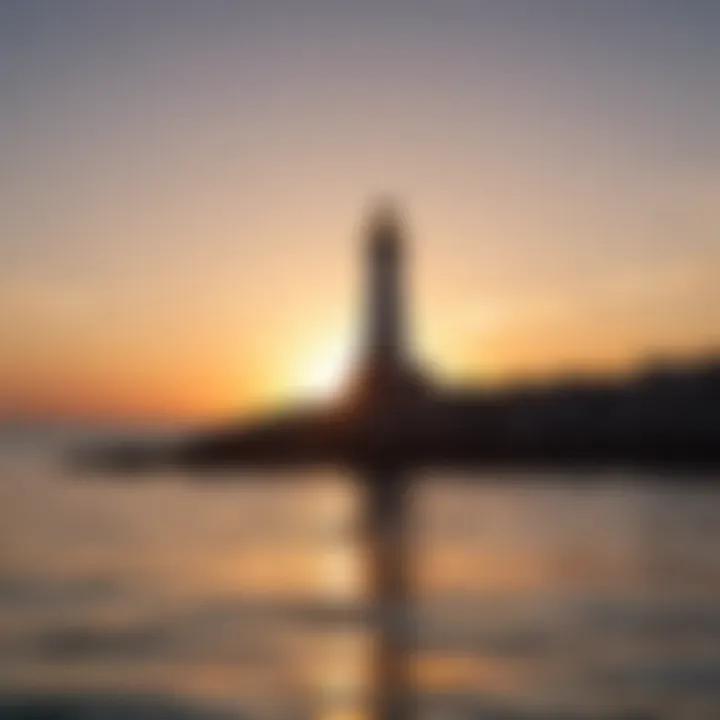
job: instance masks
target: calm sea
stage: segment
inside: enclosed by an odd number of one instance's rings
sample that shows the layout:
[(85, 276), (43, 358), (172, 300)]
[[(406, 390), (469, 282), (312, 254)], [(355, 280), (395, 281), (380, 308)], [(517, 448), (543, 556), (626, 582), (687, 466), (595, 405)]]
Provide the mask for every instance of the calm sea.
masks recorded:
[[(62, 466), (63, 441), (43, 442), (28, 436), (5, 439), (0, 447), (0, 717), (50, 718), (359, 717), (369, 694), (367, 668), (374, 637), (367, 617), (361, 490), (351, 477), (330, 469), (266, 476), (259, 473), (217, 476), (154, 475), (139, 479), (72, 474)], [(413, 663), (421, 715), (441, 718), (720, 718), (720, 489), (685, 478), (665, 479), (615, 472), (587, 476), (505, 472), (480, 475), (418, 473), (410, 496), (417, 651)]]

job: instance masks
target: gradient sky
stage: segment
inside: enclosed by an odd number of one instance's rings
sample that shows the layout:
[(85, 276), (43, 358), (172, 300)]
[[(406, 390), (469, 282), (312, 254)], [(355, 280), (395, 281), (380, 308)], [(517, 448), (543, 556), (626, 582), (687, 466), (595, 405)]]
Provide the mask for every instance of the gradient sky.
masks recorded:
[(0, 416), (194, 417), (255, 409), (321, 385), (351, 348), (359, 314), (360, 270), (359, 227), (374, 196), (390, 193), (402, 205), (412, 246), (413, 321), (419, 350), (445, 379), (481, 382), (578, 368), (615, 369), (657, 354), (699, 352), (720, 342), (720, 2), (683, 0), (259, 0), (255, 2), (208, 0), (7, 0), (0, 10)]

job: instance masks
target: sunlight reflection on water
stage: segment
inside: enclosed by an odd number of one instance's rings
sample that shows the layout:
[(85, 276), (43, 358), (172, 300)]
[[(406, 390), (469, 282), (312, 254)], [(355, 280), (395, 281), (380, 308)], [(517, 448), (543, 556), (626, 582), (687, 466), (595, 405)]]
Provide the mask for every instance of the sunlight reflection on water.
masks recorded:
[[(6, 448), (0, 460), (0, 692), (9, 698), (55, 692), (79, 698), (169, 698), (209, 704), (259, 717), (353, 717), (368, 693), (365, 669), (371, 641), (363, 608), (363, 552), (359, 542), (360, 497), (350, 478), (326, 470), (271, 479), (247, 475), (242, 483), (166, 476), (139, 483), (72, 478), (38, 450)], [(412, 495), (419, 650), (413, 668), (422, 692), (421, 709), (448, 717), (497, 717), (508, 710), (527, 718), (566, 712), (572, 717), (628, 717), (631, 712), (659, 718), (716, 718), (720, 710), (720, 498), (713, 486), (641, 482), (629, 476), (607, 475), (579, 485), (574, 477), (489, 476), (483, 478), (420, 475)]]

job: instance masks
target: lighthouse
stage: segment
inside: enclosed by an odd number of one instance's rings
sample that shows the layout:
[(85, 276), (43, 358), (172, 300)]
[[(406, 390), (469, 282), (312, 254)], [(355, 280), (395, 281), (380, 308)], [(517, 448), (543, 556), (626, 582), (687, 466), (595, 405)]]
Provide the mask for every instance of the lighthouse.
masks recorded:
[(371, 364), (380, 365), (397, 370), (403, 365), (405, 333), (402, 302), (402, 258), (403, 252), (400, 223), (392, 207), (382, 206), (371, 219), (368, 231), (367, 254), (366, 265), (367, 271), (366, 346)]
[(406, 298), (404, 286), (405, 256), (403, 229), (397, 212), (392, 205), (383, 202), (372, 214), (366, 228), (366, 238), (364, 246), (365, 296), (363, 306), (363, 327), (364, 339), (359, 370), (352, 395), (354, 402), (364, 406), (399, 406), (425, 395), (428, 387), (411, 357), (406, 311)]

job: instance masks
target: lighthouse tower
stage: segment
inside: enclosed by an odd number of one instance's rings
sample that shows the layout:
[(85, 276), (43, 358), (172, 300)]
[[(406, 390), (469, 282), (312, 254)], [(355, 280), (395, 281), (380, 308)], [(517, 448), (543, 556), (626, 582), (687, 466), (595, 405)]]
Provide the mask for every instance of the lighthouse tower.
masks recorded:
[(403, 404), (426, 394), (427, 385), (411, 358), (408, 343), (403, 286), (403, 259), (404, 251), (401, 225), (394, 207), (384, 203), (373, 214), (367, 227), (365, 268), (366, 293), (364, 309), (364, 346), (353, 394), (353, 399), (361, 405), (384, 406)]
[(367, 276), (366, 345), (370, 363), (397, 370), (403, 365), (405, 334), (402, 301), (402, 246), (401, 233), (398, 220), (390, 206), (379, 209), (370, 224), (367, 251)]

